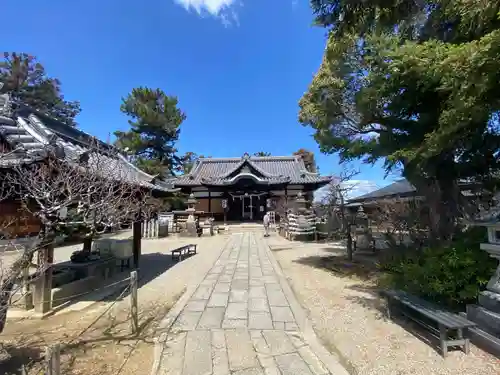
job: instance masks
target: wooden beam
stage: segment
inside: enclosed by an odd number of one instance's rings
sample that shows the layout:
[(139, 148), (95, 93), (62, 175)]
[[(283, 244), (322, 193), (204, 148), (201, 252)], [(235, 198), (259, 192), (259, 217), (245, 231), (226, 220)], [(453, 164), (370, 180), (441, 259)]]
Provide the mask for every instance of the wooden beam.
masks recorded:
[(133, 222), (133, 256), (134, 266), (135, 268), (139, 268), (139, 264), (141, 252), (141, 242), (142, 234), (141, 225), (142, 223), (140, 219), (137, 220)]

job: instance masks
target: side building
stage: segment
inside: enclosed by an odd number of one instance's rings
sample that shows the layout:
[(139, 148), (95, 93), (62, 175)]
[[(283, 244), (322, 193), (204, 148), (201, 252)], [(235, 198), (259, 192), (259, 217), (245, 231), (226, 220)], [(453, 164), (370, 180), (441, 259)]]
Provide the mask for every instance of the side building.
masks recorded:
[(299, 156), (272, 156), (258, 157), (245, 154), (239, 158), (200, 158), (195, 164), (191, 172), (174, 180), (173, 184), (175, 188), (180, 188), (182, 192), (189, 194), (193, 193), (198, 202), (196, 209), (210, 214), (217, 220), (223, 220), (225, 209), (228, 221), (254, 221), (261, 220), (267, 211), (283, 212), (292, 202), (299, 192), (307, 196), (319, 188), (329, 183), (331, 178), (307, 171), (303, 159)]
[[(27, 237), (35, 235), (41, 230), (40, 222), (27, 210), (23, 208), (19, 199), (11, 197), (8, 199), (2, 194), (9, 190), (9, 181), (4, 178), (11, 169), (27, 166), (33, 163), (44, 163), (48, 158), (47, 150), (57, 150), (57, 157), (62, 161), (74, 166), (76, 171), (78, 164), (84, 162), (105, 164), (106, 178), (119, 180), (142, 188), (159, 197), (169, 196), (176, 191), (170, 184), (144, 172), (129, 162), (114, 146), (98, 140), (89, 134), (45, 115), (20, 103), (14, 103), (6, 93), (0, 96), (0, 241), (4, 236), (11, 237)], [(95, 157), (95, 152), (100, 155)]]

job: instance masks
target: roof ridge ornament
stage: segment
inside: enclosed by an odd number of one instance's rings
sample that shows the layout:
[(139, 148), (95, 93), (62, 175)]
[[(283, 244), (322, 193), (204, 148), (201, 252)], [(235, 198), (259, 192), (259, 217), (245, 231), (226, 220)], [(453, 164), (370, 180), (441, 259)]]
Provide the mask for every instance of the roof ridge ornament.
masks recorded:
[(250, 156), (248, 152), (245, 152), (242, 157), (242, 159), (246, 160), (250, 159)]
[(1, 91), (4, 85), (4, 83), (0, 82), (0, 115), (2, 115), (8, 117), (12, 116), (13, 113), (12, 100), (10, 93), (8, 92), (1, 93)]

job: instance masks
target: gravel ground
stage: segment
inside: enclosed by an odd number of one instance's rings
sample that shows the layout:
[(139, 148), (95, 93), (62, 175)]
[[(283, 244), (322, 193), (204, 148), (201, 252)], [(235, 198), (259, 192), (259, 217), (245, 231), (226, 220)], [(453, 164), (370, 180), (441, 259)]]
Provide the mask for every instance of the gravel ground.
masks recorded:
[(414, 328), (409, 332), (400, 325), (386, 319), (383, 314), (383, 303), (375, 293), (373, 277), (361, 275), (340, 275), (328, 270), (328, 257), (339, 254), (342, 250), (340, 245), (312, 244), (294, 243), (273, 235), (268, 242), (300, 302), (309, 312), (309, 316), (318, 335), (329, 350), (341, 356), (353, 374), (366, 375), (405, 375), (409, 374), (464, 375), (500, 375), (500, 360), (471, 345), (471, 353), (467, 355), (460, 351), (452, 351), (445, 360), (428, 344), (416, 337)]
[[(143, 240), (138, 294), (140, 334), (132, 339), (128, 334), (130, 325), (128, 318), (129, 301), (127, 297), (120, 300), (106, 313), (113, 300), (97, 302), (85, 310), (59, 314), (42, 320), (33, 319), (15, 320), (8, 320), (5, 330), (0, 336), (0, 343), (4, 344), (11, 359), (0, 363), (0, 374), (18, 373), (20, 363), (32, 363), (29, 375), (39, 374), (40, 361), (45, 345), (73, 342), (61, 355), (62, 374), (127, 375), (149, 373), (154, 359), (154, 347), (155, 327), (188, 287), (199, 282), (220, 255), (228, 235), (198, 238), (170, 238), (158, 240)], [(171, 263), (170, 250), (188, 243), (198, 243), (198, 254), (177, 263)], [(61, 258), (72, 248), (58, 250)], [(99, 316), (99, 320), (90, 329), (82, 333)]]

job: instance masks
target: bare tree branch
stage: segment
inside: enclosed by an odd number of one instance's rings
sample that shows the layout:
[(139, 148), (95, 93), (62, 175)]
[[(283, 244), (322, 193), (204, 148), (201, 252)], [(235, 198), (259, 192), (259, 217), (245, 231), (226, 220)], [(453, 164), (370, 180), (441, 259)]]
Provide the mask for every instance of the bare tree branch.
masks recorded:
[[(117, 228), (124, 223), (129, 223), (137, 219), (140, 213), (144, 218), (153, 215), (158, 206), (149, 191), (150, 187), (144, 187), (139, 179), (134, 177), (113, 149), (95, 140), (87, 147), (87, 152), (69, 158), (67, 154), (61, 156), (57, 146), (49, 145), (45, 151), (47, 156), (44, 160), (30, 164), (19, 165), (5, 172), (5, 177), (0, 185), (0, 204), (9, 201), (18, 206), (19, 210), (6, 220), (2, 215), (0, 221), (0, 233), (3, 233), (10, 249), (18, 249), (13, 260), (9, 263), (3, 262), (0, 274), (0, 334), (3, 330), (10, 298), (22, 286), (21, 279), (26, 270), (33, 266), (33, 256), (38, 252), (54, 246), (54, 241), (57, 236), (71, 231), (77, 231), (90, 238), (100, 233)], [(40, 223), (40, 230), (35, 240), (19, 245), (18, 240), (19, 231), (13, 230), (19, 222), (21, 213), (28, 216), (30, 220)], [(36, 265), (35, 278), (44, 272), (50, 264)]]

